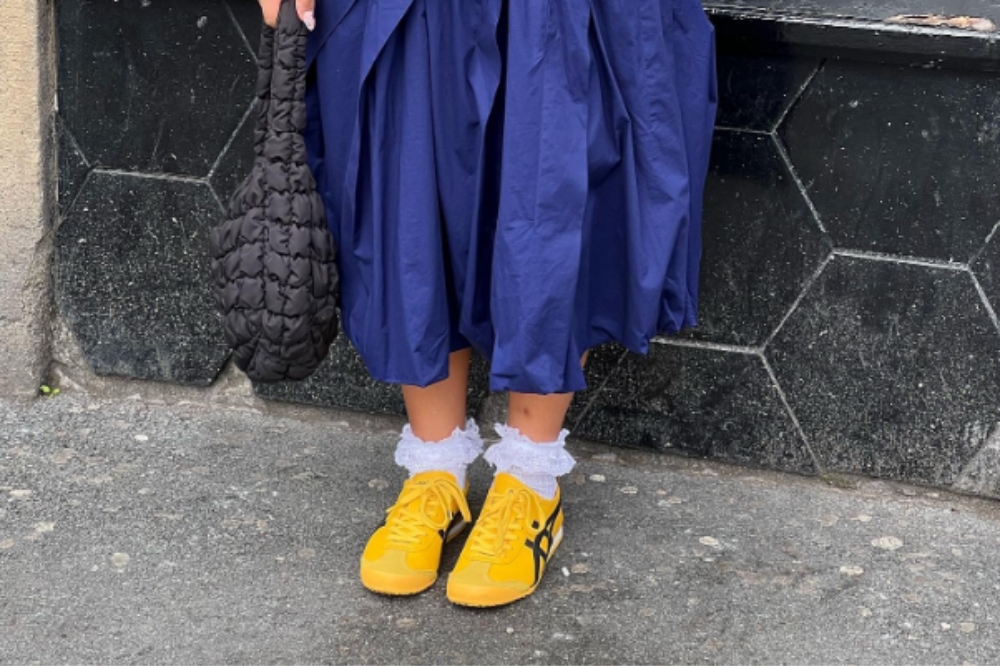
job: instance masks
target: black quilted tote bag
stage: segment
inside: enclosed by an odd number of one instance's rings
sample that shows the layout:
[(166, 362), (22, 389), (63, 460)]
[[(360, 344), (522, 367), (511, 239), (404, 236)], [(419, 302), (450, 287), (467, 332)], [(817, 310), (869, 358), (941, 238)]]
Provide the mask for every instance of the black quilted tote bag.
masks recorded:
[(334, 242), (325, 222), (324, 207), (307, 164), (303, 132), (305, 124), (305, 48), (308, 32), (296, 14), (293, 0), (285, 0), (281, 7), (277, 29), (264, 28), (260, 45), (254, 163), (252, 171), (231, 197), (227, 219), (210, 233), (212, 291), (223, 316), (226, 342), (232, 349), (236, 365), (254, 381), (266, 383), (306, 378), (321, 364), (337, 332), (336, 310), (338, 287)]

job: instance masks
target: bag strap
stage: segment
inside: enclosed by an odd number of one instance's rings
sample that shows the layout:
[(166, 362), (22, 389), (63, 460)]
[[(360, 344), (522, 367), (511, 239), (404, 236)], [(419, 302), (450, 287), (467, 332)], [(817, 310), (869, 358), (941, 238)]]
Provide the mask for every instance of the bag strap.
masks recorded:
[(264, 146), (267, 138), (272, 76), (273, 72), (275, 45), (275, 29), (265, 23), (262, 28), (257, 61), (257, 76), (255, 93), (256, 101), (255, 111), (257, 115), (255, 124), (254, 137), (255, 155), (259, 157), (263, 156)]
[(274, 39), (272, 72), (270, 84), (270, 98), (267, 122), (269, 130), (274, 134), (296, 133), (301, 134), (305, 127), (305, 60), (308, 31), (304, 24), (298, 16), (294, 0), (283, 0), (279, 12)]

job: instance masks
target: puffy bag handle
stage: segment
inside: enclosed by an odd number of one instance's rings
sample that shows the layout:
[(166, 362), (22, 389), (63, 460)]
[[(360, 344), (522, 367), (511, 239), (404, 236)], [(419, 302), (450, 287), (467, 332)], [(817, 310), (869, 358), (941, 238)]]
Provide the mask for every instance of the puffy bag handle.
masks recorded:
[[(298, 16), (294, 0), (283, 0), (279, 12), (272, 44), (272, 56), (267, 125), (274, 134), (292, 133), (301, 135), (305, 128), (305, 55), (308, 32), (304, 24)], [(294, 102), (289, 105), (276, 105), (269, 102), (276, 99)], [(275, 71), (283, 71), (288, 76), (274, 76)], [(293, 114), (288, 111), (294, 109)]]
[(256, 100), (255, 110), (257, 114), (254, 133), (255, 156), (261, 157), (263, 153), (263, 147), (268, 131), (268, 124), (275, 46), (275, 29), (264, 23), (261, 31), (260, 42), (257, 60), (257, 75), (255, 92)]

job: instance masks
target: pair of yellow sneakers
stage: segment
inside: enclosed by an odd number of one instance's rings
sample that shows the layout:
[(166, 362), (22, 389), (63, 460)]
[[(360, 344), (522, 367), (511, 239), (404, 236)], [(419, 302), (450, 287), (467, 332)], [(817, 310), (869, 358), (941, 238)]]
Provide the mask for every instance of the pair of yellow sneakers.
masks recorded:
[[(538, 586), (548, 562), (562, 539), (563, 515), (559, 489), (551, 500), (546, 499), (509, 474), (501, 473), (496, 476), (479, 517), (448, 580), (447, 595), (451, 602), (462, 606), (487, 607), (504, 605), (530, 595)], [(444, 472), (424, 472), (407, 480), (395, 505), (388, 510), (385, 522), (371, 537), (362, 556), (360, 570), (362, 583), (373, 592), (390, 595), (414, 595), (429, 588), (437, 581), (443, 545), (463, 531), (472, 522), (465, 491), (459, 488), (454, 475)]]

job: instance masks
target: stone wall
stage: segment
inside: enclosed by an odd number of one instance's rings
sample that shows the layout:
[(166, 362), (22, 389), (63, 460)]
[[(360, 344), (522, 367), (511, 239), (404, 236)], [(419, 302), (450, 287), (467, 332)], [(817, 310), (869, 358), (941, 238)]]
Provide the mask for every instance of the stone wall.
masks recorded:
[(0, 23), (5, 33), (0, 45), (0, 145), (4, 158), (0, 163), (0, 231), (3, 235), (0, 251), (0, 385), (0, 394), (6, 398), (25, 399), (35, 395), (47, 372), (51, 291), (48, 235), (53, 217), (52, 204), (55, 180), (52, 142), (55, 92), (52, 11), (50, 0), (4, 0), (0, 5)]
[[(998, 495), (1000, 396), (1000, 328), (994, 308), (1000, 301), (1000, 241), (992, 240), (998, 219), (1000, 87), (994, 74), (904, 56), (892, 65), (817, 49), (799, 51), (746, 43), (746, 31), (719, 31), (721, 109), (706, 204), (702, 326), (689, 336), (659, 341), (645, 358), (611, 347), (596, 350), (588, 369), (590, 389), (576, 398), (568, 423), (576, 435), (620, 444), (706, 456), (809, 474), (858, 473)], [(255, 2), (235, 0), (179, 0), (167, 4), (136, 0), (96, 0), (59, 4), (60, 223), (56, 235), (56, 293), (60, 313), (95, 372), (108, 375), (209, 386), (228, 362), (206, 286), (206, 235), (252, 154), (249, 114), (258, 21)], [(356, 355), (340, 339), (323, 368), (306, 383), (254, 387), (266, 399), (402, 413), (398, 389), (371, 383)], [(471, 390), (473, 410), (486, 410), (485, 369), (479, 362)]]

